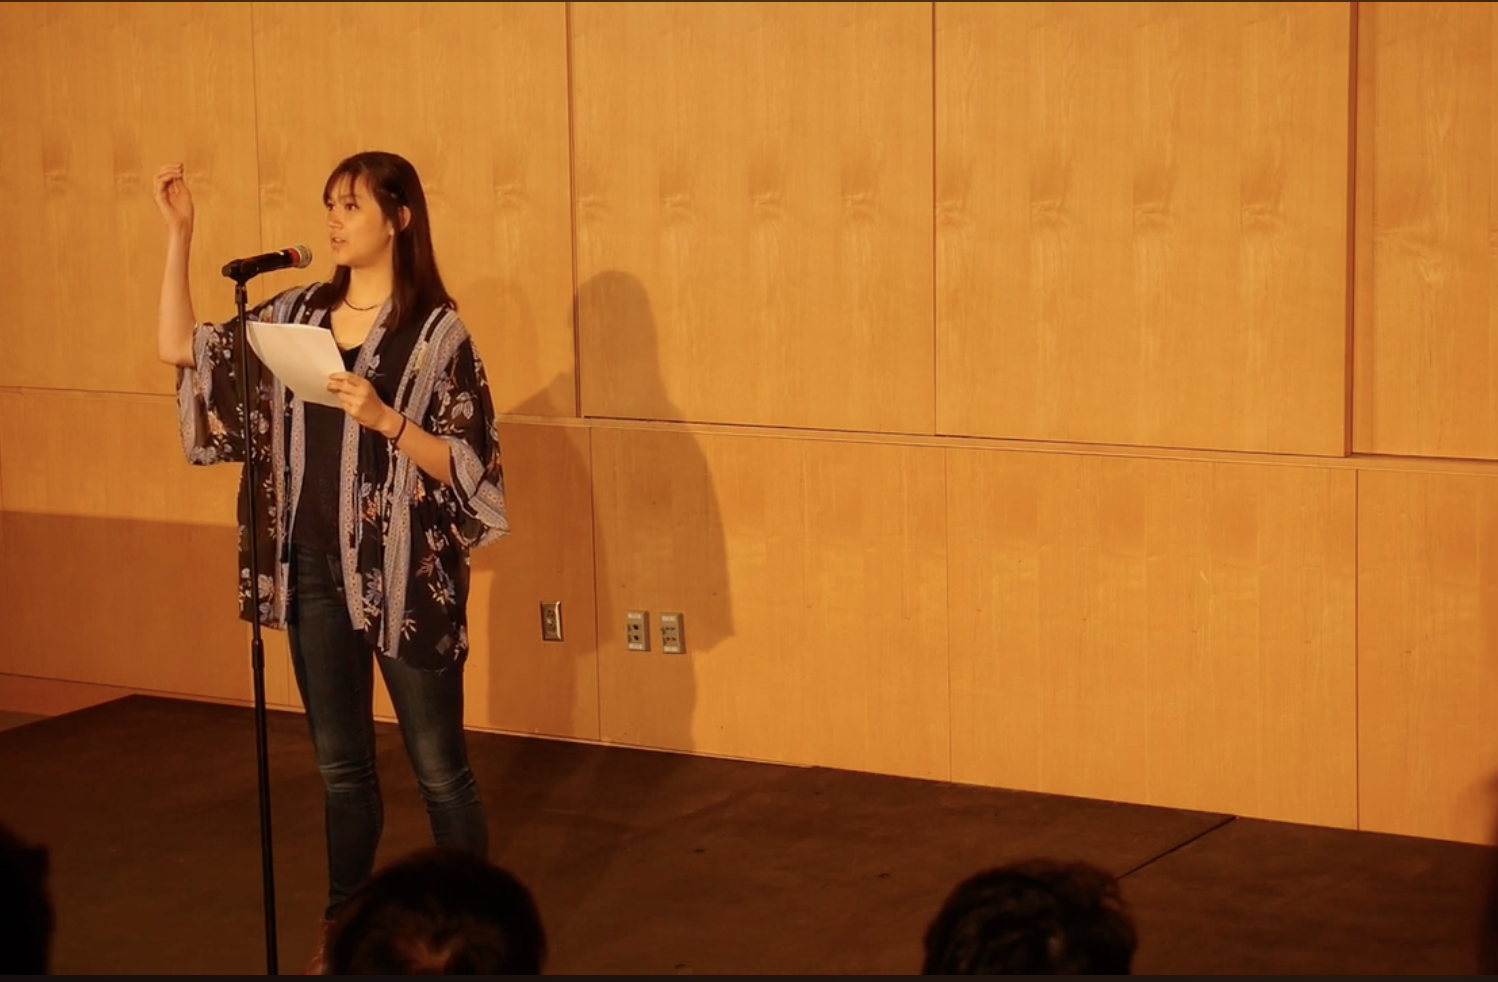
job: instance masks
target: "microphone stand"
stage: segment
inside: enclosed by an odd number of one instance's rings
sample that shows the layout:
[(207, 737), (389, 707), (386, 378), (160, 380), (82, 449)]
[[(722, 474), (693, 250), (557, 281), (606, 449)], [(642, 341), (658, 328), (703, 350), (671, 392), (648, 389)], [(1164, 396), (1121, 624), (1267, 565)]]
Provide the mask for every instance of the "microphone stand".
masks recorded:
[(235, 280), (235, 299), (240, 328), (239, 353), (241, 384), (240, 390), (245, 452), (243, 479), (246, 483), (247, 523), (251, 601), (251, 652), (257, 756), (267, 975), (278, 975), (274, 873), (272, 846), (264, 655), (260, 618), (258, 538), (255, 492), (258, 486), (254, 463), (251, 393), (251, 363), (249, 355), (246, 282), (258, 272), (231, 264), (223, 269), (224, 275)]

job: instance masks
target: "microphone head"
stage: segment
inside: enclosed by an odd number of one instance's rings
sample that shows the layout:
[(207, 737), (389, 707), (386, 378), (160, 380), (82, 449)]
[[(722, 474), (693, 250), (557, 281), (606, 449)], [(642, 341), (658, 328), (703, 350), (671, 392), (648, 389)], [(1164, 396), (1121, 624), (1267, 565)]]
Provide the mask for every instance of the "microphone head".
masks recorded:
[(308, 266), (312, 261), (312, 251), (304, 244), (297, 244), (291, 248), (290, 252), (294, 253), (295, 259), (294, 268), (300, 269)]

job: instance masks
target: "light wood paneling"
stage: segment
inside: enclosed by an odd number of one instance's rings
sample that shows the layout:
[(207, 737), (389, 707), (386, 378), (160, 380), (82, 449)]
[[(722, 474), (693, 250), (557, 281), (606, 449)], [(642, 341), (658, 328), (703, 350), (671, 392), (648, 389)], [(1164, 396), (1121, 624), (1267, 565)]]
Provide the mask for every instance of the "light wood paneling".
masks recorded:
[[(468, 726), (597, 740), (599, 736), (598, 668), (594, 594), (593, 524), (588, 431), (580, 427), (506, 425), (502, 430), (511, 536), (473, 554), (474, 581), (469, 607), (473, 655), (466, 673)], [(544, 600), (562, 600), (564, 639), (561, 643), (541, 641), (538, 604)]]
[(1370, 54), (1365, 50), (1372, 27), (1368, 12), (1372, 3), (1353, 3), (1355, 76), (1354, 108), (1354, 164), (1352, 205), (1353, 241), (1353, 278), (1351, 332), (1351, 360), (1352, 382), (1346, 391), (1349, 423), (1348, 444), (1356, 452), (1364, 449), (1368, 421), (1363, 409), (1365, 401), (1363, 361), (1367, 356), (1369, 312), (1374, 308), (1371, 276), (1373, 249), (1372, 159), (1373, 153), (1373, 123), (1369, 60)]
[(1012, 788), (1228, 812), (1233, 814), (1350, 827), (1356, 824), (1355, 587), (1355, 477), (1352, 473), (1311, 468), (1213, 464), (980, 451), (951, 451), (948, 456), (952, 677), (953, 779)]
[(259, 252), (249, 3), (9, 3), (0, 5), (0, 192), (7, 205), (7, 232), (0, 240), (0, 292), (6, 311), (0, 334), (7, 356), (0, 363), (0, 385), (149, 393), (171, 392), (172, 376), (156, 360), (155, 327), (164, 248), (164, 229), (152, 200), (150, 178), (161, 163), (184, 161), (200, 212), (192, 265), (195, 299), (200, 308), (232, 304), (232, 291), (217, 271), (227, 257)]
[[(948, 777), (946, 554), (941, 450), (602, 429), (593, 432), (602, 732), (607, 741), (759, 759), (804, 763), (940, 779)], [(685, 614), (686, 656), (662, 654), (658, 626), (662, 610)], [(624, 611), (651, 612), (651, 652), (624, 649)]]
[[(326, 231), (322, 192), (327, 175), (340, 160), (355, 152), (378, 148), (405, 155), (420, 173), (431, 210), (435, 245), (443, 276), (480, 348), (500, 412), (575, 416), (565, 4), (549, 3), (257, 3), (255, 7), (255, 77), (264, 239), (267, 250), (303, 241), (325, 255)], [(314, 261), (312, 269), (275, 274), (266, 281), (277, 287), (332, 274), (327, 261)]]
[(1498, 233), (1498, 17), (1488, 3), (1363, 3), (1359, 27), (1360, 129), (1369, 132), (1369, 154), (1359, 186), (1360, 212), (1371, 216), (1371, 249), (1360, 254), (1359, 292), (1370, 297), (1356, 318), (1355, 449), (1371, 453), (1498, 459)]
[(936, 11), (937, 426), (939, 432), (1043, 440), (1340, 455), (1346, 446), (1350, 16), (1347, 3), (938, 4)]
[(928, 3), (726, 4), (574, 3), (572, 15), (580, 342), (584, 415), (930, 433), (933, 423), (931, 160), (931, 11)]
[(1498, 806), (1493, 792), (1498, 773), (1498, 734), (1493, 707), (1498, 704), (1498, 478), (1384, 472), (1359, 474), (1359, 706), (1360, 822), (1363, 829), (1490, 843)]
[[(7, 652), (3, 670), (17, 674), (239, 700), (252, 699), (249, 659), (249, 628), (237, 617), (234, 507), (239, 465), (193, 468), (184, 461), (176, 436), (176, 412), (170, 399), (147, 397), (36, 392), (0, 392), (0, 477), (6, 509), (0, 516), (6, 549), (0, 559), (0, 588), (18, 614), (0, 623), (0, 650)], [(285, 704), (288, 678), (281, 661), (267, 659), (267, 701)]]
[[(26, 609), (18, 607), (15, 599), (6, 591), (0, 591), (0, 623), (11, 623), (21, 617), (26, 616)], [(15, 555), (15, 550), (10, 545), (4, 520), (5, 510), (0, 506), (0, 563), (6, 555)], [(0, 673), (14, 672), (15, 653), (10, 646), (0, 644)], [(4, 446), (0, 443), (0, 476), (4, 475)], [(3, 500), (3, 480), (0, 480), (0, 500)]]
[[(0, 492), (6, 511), (70, 516), (102, 520), (127, 520), (236, 528), (235, 506), (240, 470), (238, 463), (198, 468), (187, 464), (180, 445), (176, 405), (169, 397), (30, 391), (0, 391)], [(225, 562), (233, 579), (233, 556)], [(173, 370), (161, 367), (170, 379)]]

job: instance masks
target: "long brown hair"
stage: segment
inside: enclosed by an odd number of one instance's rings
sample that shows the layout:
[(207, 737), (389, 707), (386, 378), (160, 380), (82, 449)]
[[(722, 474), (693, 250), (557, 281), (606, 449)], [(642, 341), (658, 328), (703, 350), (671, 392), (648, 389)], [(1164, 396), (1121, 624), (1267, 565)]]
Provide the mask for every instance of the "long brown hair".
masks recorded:
[[(346, 178), (351, 185), (362, 176), (385, 217), (394, 227), (392, 310), (389, 323), (398, 329), (410, 317), (423, 316), (433, 309), (444, 305), (456, 311), (457, 303), (446, 290), (438, 269), (431, 237), (429, 214), (422, 184), (413, 164), (397, 154), (380, 151), (367, 151), (346, 158), (335, 167), (327, 179), (323, 194), (325, 204), (330, 203), (333, 190)], [(336, 269), (328, 286), (314, 302), (330, 308), (345, 300), (350, 277), (349, 267), (340, 265)], [(409, 209), (409, 220), (402, 226), (401, 208)]]

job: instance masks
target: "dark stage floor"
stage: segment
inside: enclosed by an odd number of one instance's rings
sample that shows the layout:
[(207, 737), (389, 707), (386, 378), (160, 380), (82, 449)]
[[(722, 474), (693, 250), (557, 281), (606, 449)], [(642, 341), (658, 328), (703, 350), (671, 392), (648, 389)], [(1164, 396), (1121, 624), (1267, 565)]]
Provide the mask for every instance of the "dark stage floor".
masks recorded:
[[(472, 733), (473, 761), (490, 810), (495, 859), (520, 875), (537, 895), (551, 937), (553, 974), (916, 973), (923, 929), (952, 884), (979, 867), (1032, 856), (1088, 859), (1121, 874), (1142, 934), (1137, 973), (1466, 973), (1472, 971), (1474, 912), (1487, 857), (1479, 847), (1230, 818), (1226, 816), (847, 773)], [(0, 731), (0, 820), (52, 849), (59, 923), (54, 968), (58, 974), (259, 974), (265, 967), (252, 713), (245, 709), (137, 696)], [(324, 890), (320, 789), (301, 716), (271, 714), (270, 737), (282, 971), (297, 972), (310, 950)], [(393, 726), (380, 732), (387, 814), (382, 859), (427, 843), (425, 817)]]

